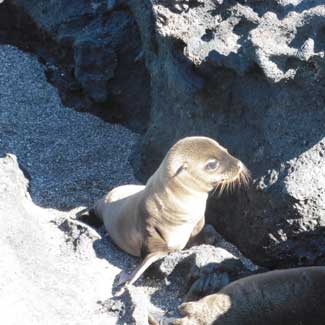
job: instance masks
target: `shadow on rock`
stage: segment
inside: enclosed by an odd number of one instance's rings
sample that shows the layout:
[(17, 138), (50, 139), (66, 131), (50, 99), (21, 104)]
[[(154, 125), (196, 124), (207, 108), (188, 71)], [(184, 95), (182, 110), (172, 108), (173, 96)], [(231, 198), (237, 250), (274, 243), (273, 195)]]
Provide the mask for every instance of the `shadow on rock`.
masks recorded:
[[(135, 164), (138, 177), (145, 181), (158, 165), (170, 146), (182, 137), (201, 134), (216, 139), (251, 169), (254, 180), (250, 193), (246, 197), (239, 194), (227, 195), (210, 200), (207, 211), (208, 222), (214, 225), (219, 232), (260, 265), (283, 265), (280, 249), (284, 249), (283, 255), (289, 253), (284, 244), (279, 246), (277, 251), (268, 248), (291, 239), (295, 234), (310, 231), (315, 231), (324, 224), (324, 198), (325, 170), (324, 111), (325, 67), (323, 57), (325, 49), (324, 34), (324, 13), (321, 0), (313, 1), (302, 1), (297, 4), (270, 0), (261, 1), (205, 1), (196, 6), (185, 8), (183, 1), (176, 9), (182, 11), (181, 15), (175, 12), (175, 2), (163, 1), (161, 6), (155, 6), (148, 2), (147, 7), (131, 4), (145, 40), (151, 44), (150, 34), (159, 46), (160, 51), (155, 53), (148, 44), (145, 55), (151, 59), (150, 65), (153, 102), (150, 126), (141, 143), (141, 151)], [(315, 256), (324, 257), (322, 238), (313, 240), (307, 245), (315, 245)], [(307, 244), (304, 239), (300, 247)], [(176, 123), (178, 128), (170, 128)], [(173, 84), (173, 92), (169, 91)]]

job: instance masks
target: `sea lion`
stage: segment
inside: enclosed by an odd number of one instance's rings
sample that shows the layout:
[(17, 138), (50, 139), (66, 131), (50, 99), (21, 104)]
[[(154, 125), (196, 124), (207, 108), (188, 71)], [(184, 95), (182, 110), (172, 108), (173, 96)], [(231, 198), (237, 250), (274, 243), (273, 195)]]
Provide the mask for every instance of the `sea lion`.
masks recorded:
[(230, 325), (307, 325), (311, 324), (316, 325), (321, 325), (325, 324), (325, 267), (318, 266), (316, 267), (305, 267), (290, 269), (271, 271), (264, 273), (250, 276), (238, 280), (221, 289), (218, 293), (207, 296), (196, 302), (184, 303), (178, 308), (184, 317), (173, 322), (174, 325), (207, 325), (211, 324)]
[(128, 185), (115, 188), (96, 203), (93, 210), (96, 216), (102, 220), (109, 235), (118, 247), (131, 255), (144, 257), (143, 261), (130, 276), (120, 277), (120, 284), (124, 282), (134, 283), (145, 270), (153, 263), (170, 252), (183, 249), (189, 240), (199, 234), (205, 223), (204, 213), (209, 192), (218, 186), (222, 188), (228, 184), (236, 182), (247, 182), (248, 172), (244, 164), (234, 157), (224, 148), (214, 140), (206, 137), (187, 137), (177, 142), (168, 152), (156, 172), (150, 177), (145, 186), (139, 185)]

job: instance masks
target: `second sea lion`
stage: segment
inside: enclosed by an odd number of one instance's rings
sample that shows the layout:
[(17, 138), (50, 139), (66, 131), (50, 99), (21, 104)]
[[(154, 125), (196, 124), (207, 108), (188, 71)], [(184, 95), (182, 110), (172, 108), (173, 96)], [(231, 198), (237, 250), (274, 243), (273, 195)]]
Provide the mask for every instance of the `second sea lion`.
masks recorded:
[(178, 308), (184, 317), (173, 322), (174, 325), (209, 325), (213, 324), (230, 325), (325, 325), (325, 267), (317, 266), (319, 267), (305, 267), (290, 269), (272, 271), (246, 277), (233, 282), (216, 293), (205, 297), (196, 302), (184, 303)]

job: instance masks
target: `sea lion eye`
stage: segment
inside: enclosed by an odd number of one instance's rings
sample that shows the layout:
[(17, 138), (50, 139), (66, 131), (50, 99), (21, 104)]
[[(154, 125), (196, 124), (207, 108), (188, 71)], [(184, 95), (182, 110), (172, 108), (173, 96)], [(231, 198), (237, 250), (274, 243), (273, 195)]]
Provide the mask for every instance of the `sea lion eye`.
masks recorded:
[(217, 169), (219, 165), (219, 162), (215, 159), (212, 159), (208, 160), (208, 161), (205, 167), (207, 170), (212, 171)]

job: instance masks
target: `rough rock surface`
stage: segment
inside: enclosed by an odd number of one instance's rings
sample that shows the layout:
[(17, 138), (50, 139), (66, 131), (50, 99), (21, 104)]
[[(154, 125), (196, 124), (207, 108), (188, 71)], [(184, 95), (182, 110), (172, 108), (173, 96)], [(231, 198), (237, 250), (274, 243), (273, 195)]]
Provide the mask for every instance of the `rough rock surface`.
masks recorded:
[(57, 92), (46, 80), (42, 66), (38, 63), (36, 58), (10, 46), (0, 46), (0, 156), (10, 153), (16, 155), (24, 176), (12, 155), (1, 159), (0, 172), (0, 216), (2, 221), (0, 228), (1, 245), (0, 290), (0, 302), (3, 320), (8, 324), (22, 323), (27, 324), (81, 324), (114, 322), (118, 316), (114, 310), (103, 311), (99, 302), (110, 297), (115, 276), (123, 269), (133, 263), (133, 259), (120, 251), (105, 237), (101, 238), (99, 234), (90, 228), (74, 221), (75, 212), (83, 206), (90, 204), (114, 185), (135, 181), (128, 160), (130, 152), (139, 136), (120, 126), (107, 124), (100, 119), (87, 113), (78, 113), (62, 105)]
[(272, 267), (299, 265), (324, 264), (325, 256), (325, 140), (324, 136), (325, 106), (324, 94), (325, 86), (325, 6), (323, 0), (305, 0), (188, 1), (146, 0), (141, 2), (130, 0), (130, 6), (138, 23), (142, 38), (146, 62), (151, 78), (152, 107), (150, 126), (142, 142), (140, 155), (134, 164), (138, 171), (138, 175), (144, 179), (150, 175), (171, 145), (179, 138), (195, 134), (207, 135), (218, 140), (249, 167), (253, 175), (254, 183), (248, 195), (234, 194), (211, 200), (207, 214), (209, 222), (215, 225), (217, 230), (257, 262)]
[(251, 261), (246, 258), (233, 246), (221, 239), (220, 241), (216, 242), (215, 246), (202, 244), (179, 252), (172, 253), (151, 268), (156, 270), (156, 274), (161, 274), (165, 277), (167, 277), (167, 281), (175, 281), (175, 278), (182, 279), (183, 293), (186, 300), (196, 300), (206, 295), (217, 292), (231, 281), (240, 277), (245, 276), (259, 269)]
[[(3, 21), (0, 25), (8, 34), (15, 35), (14, 30), (25, 30), (32, 40), (39, 34), (44, 38), (43, 44), (29, 44), (32, 51), (37, 52), (40, 57), (48, 63), (48, 75), (50, 80), (62, 90), (62, 97), (68, 104), (72, 103), (77, 109), (94, 113), (110, 121), (123, 123), (139, 132), (143, 132), (146, 128), (149, 116), (150, 102), (150, 81), (142, 57), (141, 41), (137, 25), (133, 16), (125, 5), (123, 1), (104, 1), (100, 0), (88, 1), (32, 1), (18, 0), (3, 4), (1, 8)], [(84, 96), (83, 102), (71, 101), (70, 96)], [(20, 13), (16, 8), (13, 3), (18, 6)], [(63, 66), (63, 73), (59, 70)], [(28, 42), (23, 35), (24, 40)]]
[[(185, 273), (190, 277), (191, 271), (189, 272), (193, 265), (193, 270), (197, 268), (200, 269), (205, 266), (210, 262), (219, 264), (226, 259), (232, 259), (240, 262), (247, 270), (254, 271), (258, 268), (250, 260), (243, 256), (239, 250), (233, 245), (222, 238), (222, 236), (215, 231), (214, 238), (216, 239), (208, 244), (194, 245), (194, 246), (179, 252), (175, 252), (170, 254), (160, 261), (155, 264), (152, 269), (154, 269), (156, 273), (168, 277), (174, 272), (176, 268), (184, 269)], [(213, 227), (210, 225), (206, 225), (206, 227)], [(176, 271), (181, 273), (183, 271)], [(236, 263), (231, 265), (235, 266)]]
[(10, 46), (2, 46), (0, 52), (1, 71), (0, 80), (0, 126), (1, 130), (0, 147), (0, 154), (11, 153), (16, 155), (31, 182), (30, 189), (34, 202), (40, 206), (68, 210), (78, 205), (89, 206), (99, 197), (114, 186), (123, 184), (136, 182), (131, 169), (128, 159), (134, 145), (138, 139), (137, 135), (117, 125), (110, 125), (98, 118), (94, 118), (88, 113), (77, 113), (62, 105), (56, 90), (47, 83), (42, 66), (38, 63), (36, 59)]
[[(110, 240), (102, 228), (95, 230), (76, 220), (76, 215), (83, 207), (90, 205), (113, 186), (128, 183), (136, 183), (128, 158), (139, 136), (123, 127), (106, 123), (97, 117), (87, 113), (80, 113), (63, 106), (57, 92), (46, 80), (43, 67), (34, 56), (24, 53), (16, 48), (7, 45), (0, 47), (0, 155), (0, 248), (0, 307), (5, 324), (114, 324), (144, 324), (148, 317), (163, 318), (164, 312), (174, 313), (184, 298), (183, 274), (173, 275), (166, 281), (160, 277), (147, 274), (138, 280), (135, 287), (130, 288), (129, 292), (121, 298), (115, 297), (117, 276), (123, 269), (131, 273), (139, 261), (118, 249)], [(244, 264), (251, 265), (249, 261), (241, 257)], [(222, 240), (216, 237), (218, 244)]]
[(92, 248), (93, 241), (99, 239), (96, 233), (85, 227), (81, 240), (82, 246), (75, 251), (70, 245), (65, 243), (65, 236), (52, 221), (59, 221), (63, 213), (57, 210), (49, 209), (43, 209), (33, 204), (27, 191), (28, 182), (19, 168), (15, 156), (9, 155), (0, 159), (0, 206), (1, 224), (0, 228), (1, 254), (0, 270), (1, 275), (0, 286), (0, 303), (2, 314), (2, 320), (7, 324), (87, 324), (92, 323), (101, 324), (114, 323), (117, 317), (106, 313), (101, 313), (97, 301), (107, 296), (115, 275), (119, 272), (118, 268), (112, 265), (108, 265), (105, 261), (97, 258), (95, 252)]
[[(194, 134), (206, 135), (217, 139), (245, 163), (252, 170), (254, 182), (247, 194), (240, 192), (210, 200), (207, 216), (219, 231), (256, 262), (273, 267), (296, 265), (325, 264), (325, 142), (323, 126), (325, 119), (324, 100), (325, 6), (323, 0), (301, 0), (189, 1), (185, 0), (101, 1), (33, 1), (15, 0), (25, 10), (61, 51), (61, 58), (77, 92), (81, 90), (102, 110), (107, 103), (110, 110), (117, 109), (115, 120), (131, 117), (135, 129), (144, 131), (149, 102), (149, 79), (142, 60), (150, 73), (152, 106), (150, 127), (139, 147), (141, 151), (135, 165), (142, 180), (150, 175), (170, 146), (179, 138)], [(46, 208), (66, 210), (82, 205), (87, 205), (110, 187), (123, 182), (134, 182), (127, 159), (137, 137), (123, 128), (108, 126), (100, 120), (73, 113), (62, 106), (56, 92), (46, 82), (42, 69), (36, 60), (10, 47), (1, 47), (0, 56), (0, 154), (15, 153), (23, 171), (30, 180), (30, 189), (34, 203)], [(161, 287), (161, 283), (145, 279), (138, 283), (144, 285), (153, 303), (167, 310), (174, 308), (181, 297), (180, 288), (174, 284)], [(49, 218), (50, 224), (66, 236), (64, 242), (75, 251), (89, 237), (87, 228), (79, 227), (64, 214), (64, 219)], [(94, 242), (96, 254), (109, 261), (111, 254), (108, 238)], [(124, 304), (100, 297), (101, 310), (112, 310), (125, 315)], [(0, 40), (9, 29), (7, 25), (10, 15), (3, 10), (9, 1), (0, 6)], [(113, 260), (122, 268), (132, 268), (133, 258), (126, 257), (121, 264), (119, 257)], [(57, 75), (60, 70), (48, 63), (47, 68)], [(46, 234), (49, 226), (34, 221)], [(30, 220), (43, 213), (38, 207)], [(7, 208), (16, 211), (11, 198)], [(7, 234), (15, 229), (0, 228)], [(28, 211), (35, 209), (28, 203)], [(68, 262), (62, 257), (63, 264)]]

